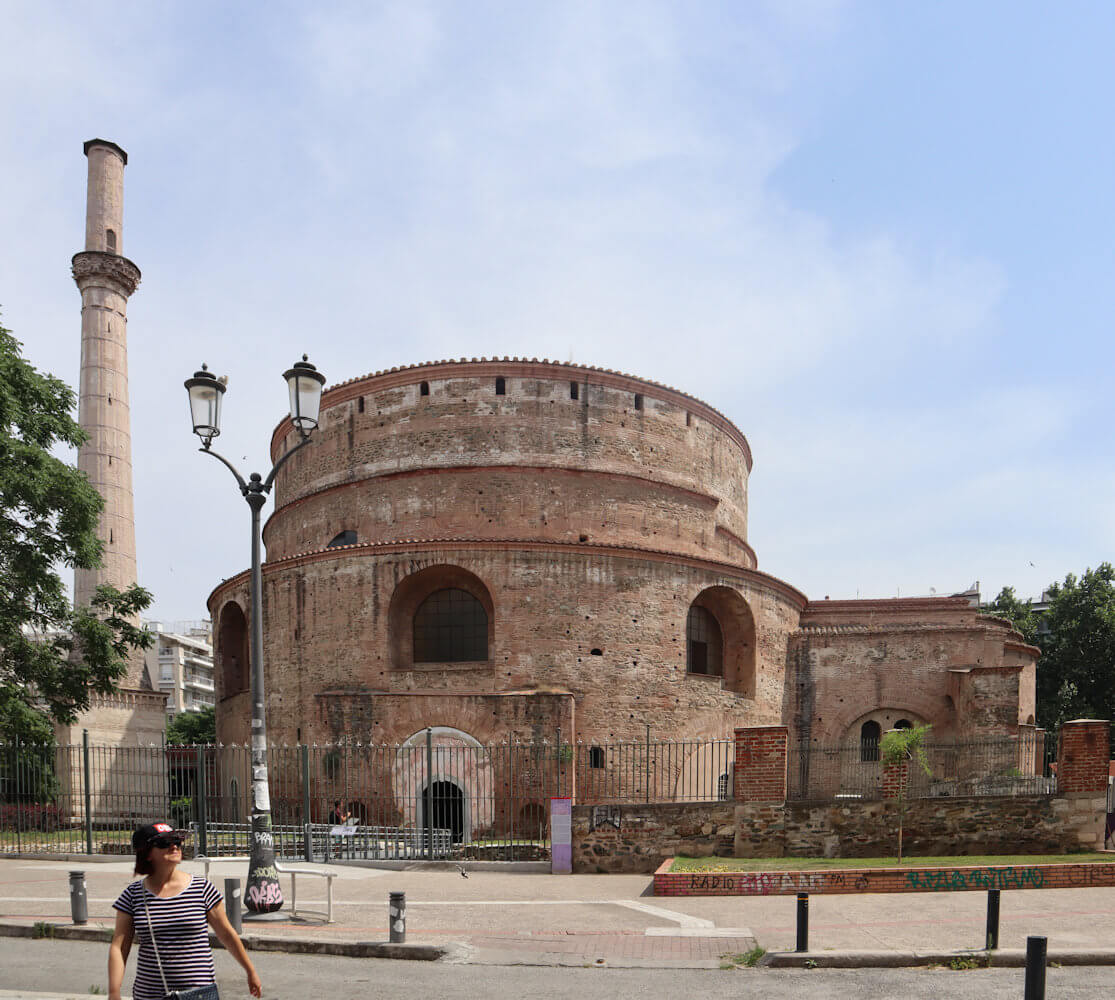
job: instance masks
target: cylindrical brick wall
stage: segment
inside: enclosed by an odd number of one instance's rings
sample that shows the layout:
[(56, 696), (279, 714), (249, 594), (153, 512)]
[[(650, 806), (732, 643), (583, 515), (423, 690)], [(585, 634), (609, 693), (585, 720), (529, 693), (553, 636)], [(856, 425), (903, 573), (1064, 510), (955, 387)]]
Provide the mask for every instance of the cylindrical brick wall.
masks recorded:
[[(675, 390), (627, 376), (557, 363), (491, 362), (434, 364), (375, 375), (330, 389), (323, 398), (321, 424), (314, 443), (293, 457), (277, 478), (277, 510), (264, 529), (269, 560), (319, 550), (344, 531), (355, 531), (360, 542), (393, 542), (410, 538), (534, 539), (595, 544), (628, 544), (754, 568), (757, 560), (747, 541), (747, 482), (752, 458), (745, 437), (716, 410)], [(274, 458), (297, 440), (285, 421), (272, 442)]]
[[(264, 528), (265, 663), (271, 738), (278, 741), (352, 739), (370, 742), (405, 740), (423, 725), (459, 728), (478, 740), (563, 737), (601, 742), (645, 738), (648, 723), (655, 739), (722, 737), (740, 724), (781, 723), (786, 646), (806, 599), (796, 589), (756, 571), (756, 557), (746, 540), (750, 449), (743, 435), (715, 409), (679, 391), (619, 373), (571, 365), (513, 359), (431, 363), (372, 375), (328, 389), (314, 441), (285, 464), (276, 481), (276, 509)], [(488, 658), (464, 663), (415, 663), (411, 632), (415, 608), (431, 591), (463, 588), (482, 605), (488, 618)], [(224, 742), (241, 742), (247, 735), (246, 619), (250, 606), (245, 575), (221, 585), (209, 599), (217, 634), (219, 733)], [(711, 676), (687, 669), (687, 617), (695, 603), (717, 621), (722, 633), (723, 673)], [(273, 458), (296, 442), (288, 420), (273, 437)]]

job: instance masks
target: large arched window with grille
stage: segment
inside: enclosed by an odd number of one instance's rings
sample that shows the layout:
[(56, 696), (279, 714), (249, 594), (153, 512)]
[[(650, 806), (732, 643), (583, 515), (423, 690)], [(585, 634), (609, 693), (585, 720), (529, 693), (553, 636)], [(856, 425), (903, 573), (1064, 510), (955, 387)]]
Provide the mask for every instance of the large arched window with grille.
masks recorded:
[(488, 618), (485, 609), (477, 598), (463, 589), (447, 588), (431, 593), (417, 608), (413, 621), (413, 657), (415, 663), (464, 662), (485, 661), (488, 657)]
[(688, 614), (686, 628), (687, 654), (687, 669), (689, 673), (723, 677), (723, 637), (719, 623), (713, 614), (705, 608), (698, 605), (691, 605)]

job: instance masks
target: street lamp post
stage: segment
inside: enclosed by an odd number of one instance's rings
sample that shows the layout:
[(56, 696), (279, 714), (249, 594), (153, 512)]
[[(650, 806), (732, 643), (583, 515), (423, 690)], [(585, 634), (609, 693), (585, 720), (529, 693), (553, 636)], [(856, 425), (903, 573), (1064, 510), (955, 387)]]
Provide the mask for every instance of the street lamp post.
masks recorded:
[(184, 383), (188, 392), (194, 433), (202, 439), (201, 450), (219, 460), (232, 472), (251, 512), (251, 612), (250, 657), (252, 715), (251, 724), (251, 782), (252, 796), (250, 862), (244, 901), (249, 917), (273, 913), (281, 908), (283, 899), (275, 865), (267, 766), (266, 715), (264, 697), (261, 552), (260, 535), (260, 513), (279, 470), (292, 455), (308, 443), (313, 430), (317, 427), (324, 376), (304, 356), (283, 375), (289, 388), (292, 423), (301, 439), (279, 458), (264, 481), (258, 473), (252, 473), (247, 481), (228, 460), (211, 449), (212, 440), (220, 434), (221, 405), (227, 380), (217, 378), (204, 366)]

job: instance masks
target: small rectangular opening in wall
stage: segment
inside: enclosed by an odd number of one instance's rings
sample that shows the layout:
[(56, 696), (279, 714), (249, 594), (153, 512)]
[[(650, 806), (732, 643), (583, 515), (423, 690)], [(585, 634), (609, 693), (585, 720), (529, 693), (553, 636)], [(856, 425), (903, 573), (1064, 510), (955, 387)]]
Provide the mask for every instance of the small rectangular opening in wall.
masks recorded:
[(430, 392), (429, 383), (425, 381), (420, 383), (420, 396), (429, 396)]
[(495, 381), (495, 395), (506, 395), (506, 383), (504, 377), (497, 377)]
[(637, 410), (643, 410), (643, 398), (642, 394), (635, 393), (634, 398), (634, 408)]
[(358, 413), (364, 414), (365, 410), (365, 401), (362, 396), (358, 398), (357, 407)]
[(686, 413), (686, 426), (688, 427), (692, 426), (692, 413), (688, 411)]
[(570, 381), (570, 400), (579, 400), (579, 384), (575, 381)]

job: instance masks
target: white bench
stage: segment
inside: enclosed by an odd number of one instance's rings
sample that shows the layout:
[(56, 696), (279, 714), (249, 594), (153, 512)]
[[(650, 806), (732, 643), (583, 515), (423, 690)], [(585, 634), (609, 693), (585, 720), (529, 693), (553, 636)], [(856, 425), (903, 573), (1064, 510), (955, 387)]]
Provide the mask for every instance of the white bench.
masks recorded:
[[(333, 923), (333, 890), (332, 881), (341, 873), (333, 871), (321, 871), (309, 868), (285, 866), (276, 860), (275, 865), (276, 871), (280, 874), (289, 874), (291, 878), (291, 886), (290, 911), (292, 916), (297, 916), (296, 890), (296, 880), (298, 875), (310, 875), (325, 878), (327, 883), (327, 923)], [(251, 859), (246, 856), (213, 858), (203, 855), (198, 855), (193, 860), (203, 864), (205, 877), (208, 881), (210, 865), (218, 861), (247, 862)]]

